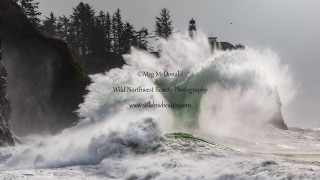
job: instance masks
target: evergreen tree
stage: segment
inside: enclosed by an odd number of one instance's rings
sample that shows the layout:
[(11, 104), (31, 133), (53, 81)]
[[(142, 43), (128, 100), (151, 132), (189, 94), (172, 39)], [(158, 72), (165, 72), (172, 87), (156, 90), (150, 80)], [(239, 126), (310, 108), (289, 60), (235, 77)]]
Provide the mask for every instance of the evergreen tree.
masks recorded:
[(148, 50), (148, 40), (146, 39), (150, 38), (149, 35), (148, 29), (146, 28), (142, 28), (140, 31), (136, 32), (136, 36), (137, 42), (136, 47), (143, 50)]
[(122, 35), (120, 39), (121, 45), (122, 45), (121, 54), (126, 54), (130, 52), (131, 45), (132, 46), (137, 46), (137, 37), (135, 35), (136, 32), (135, 31), (133, 25), (129, 24), (131, 23), (126, 22), (124, 28)]
[(111, 52), (112, 46), (112, 35), (111, 37), (112, 25), (111, 18), (108, 12), (107, 11), (105, 22), (105, 29), (106, 43), (105, 41), (106, 45), (106, 50), (107, 52)]
[(163, 38), (167, 39), (172, 33), (173, 28), (172, 25), (172, 20), (171, 22), (169, 12), (166, 8), (162, 8), (160, 13), (160, 17), (156, 17), (155, 34)]
[(112, 36), (112, 51), (116, 53), (117, 53), (119, 44), (118, 41), (116, 24), (116, 18), (114, 14), (113, 14), (111, 22)]
[(75, 36), (74, 48), (82, 55), (87, 54), (92, 51), (92, 41), (91, 43), (92, 37), (92, 30), (94, 27), (95, 12), (89, 4), (85, 4), (81, 2), (77, 7), (73, 9), (73, 13), (70, 17), (72, 26), (71, 31), (73, 31)]
[(72, 39), (74, 39), (71, 34), (70, 29), (71, 28), (70, 19), (68, 18), (64, 15), (63, 16), (58, 18), (57, 21), (57, 30), (56, 35), (58, 39), (68, 42), (70, 44), (72, 44)]
[(124, 25), (122, 21), (121, 15), (120, 13), (120, 9), (116, 9), (118, 10), (113, 14), (112, 20), (112, 24), (113, 40), (113, 52), (118, 53), (116, 54), (121, 54), (123, 45), (123, 42), (121, 40), (122, 32), (123, 34)]
[(37, 27), (39, 27), (41, 26), (40, 23), (41, 22), (39, 18), (39, 17), (41, 14), (38, 10), (38, 8), (39, 2), (32, 2), (35, 0), (15, 0), (20, 7), (21, 11), (27, 16), (30, 21), (34, 23)]
[(47, 18), (43, 21), (43, 25), (46, 32), (55, 37), (56, 37), (57, 33), (57, 19), (54, 15), (52, 11), (50, 14), (50, 17), (45, 17)]
[(106, 51), (106, 27), (105, 29), (106, 23), (106, 16), (104, 12), (102, 11), (101, 10), (99, 14), (96, 18), (95, 16), (95, 22), (93, 31), (92, 42), (92, 52), (95, 54), (100, 54), (100, 55)]

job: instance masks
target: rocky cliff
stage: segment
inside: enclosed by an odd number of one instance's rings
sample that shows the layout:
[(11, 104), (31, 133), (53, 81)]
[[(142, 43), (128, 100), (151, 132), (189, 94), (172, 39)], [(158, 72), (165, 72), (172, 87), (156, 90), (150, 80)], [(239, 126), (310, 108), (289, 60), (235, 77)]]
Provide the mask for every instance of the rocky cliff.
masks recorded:
[[(14, 140), (10, 127), (10, 122), (9, 122), (11, 110), (10, 102), (7, 97), (6, 95), (7, 83), (6, 78), (7, 74), (5, 68), (0, 63), (0, 147), (9, 145), (12, 146), (14, 145)], [(1, 44), (2, 46), (1, 35), (0, 38), (0, 62), (2, 58)]]
[(0, 0), (0, 32), (3, 38), (3, 64), (8, 72), (8, 95), (11, 102), (12, 109), (11, 122), (14, 133), (21, 135), (30, 133), (41, 132), (55, 133), (60, 131), (64, 128), (70, 126), (78, 120), (77, 116), (74, 112), (83, 101), (83, 97), (86, 92), (86, 86), (91, 82), (83, 69), (83, 62), (73, 52), (66, 43), (51, 37), (47, 34), (35, 27), (20, 10), (18, 5), (11, 0)]
[(278, 108), (278, 110), (272, 118), (270, 122), (270, 124), (274, 126), (275, 127), (280, 128), (278, 129), (288, 130), (288, 128), (284, 121), (281, 111), (282, 104), (281, 101), (280, 97), (278, 93), (277, 87), (275, 87), (274, 90), (273, 95), (274, 93), (274, 98), (275, 98), (278, 105), (277, 110)]
[(114, 53), (112, 52), (107, 52), (98, 56), (94, 56), (90, 54), (82, 56), (81, 56), (84, 62), (84, 66), (87, 71), (89, 74), (104, 73), (107, 71), (108, 71), (113, 68), (118, 68), (122, 67), (125, 63), (125, 62), (122, 56)]

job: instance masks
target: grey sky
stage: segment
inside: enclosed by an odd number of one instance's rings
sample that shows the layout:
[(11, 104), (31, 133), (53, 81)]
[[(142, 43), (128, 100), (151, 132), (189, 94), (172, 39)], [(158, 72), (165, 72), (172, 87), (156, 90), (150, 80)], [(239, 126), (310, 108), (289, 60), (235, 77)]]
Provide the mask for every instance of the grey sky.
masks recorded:
[[(118, 8), (120, 8), (123, 20), (131, 23), (138, 29), (146, 26), (150, 31), (154, 30), (155, 16), (158, 16), (161, 8), (166, 7), (170, 10), (171, 16), (175, 29), (183, 31), (187, 29), (188, 22), (192, 17), (196, 20), (198, 28), (201, 28), (205, 33), (209, 33), (217, 36), (219, 41), (227, 41), (235, 44), (241, 42), (242, 44), (259, 48), (270, 48), (281, 56), (282, 62), (289, 65), (299, 86), (299, 91), (296, 98), (293, 103), (284, 107), (283, 112), (286, 123), (290, 126), (302, 126), (307, 127), (316, 126), (320, 126), (320, 78), (319, 74), (320, 66), (320, 1), (316, 0), (265, 0), (261, 1), (253, 0), (221, 0), (219, 1), (207, 0), (100, 0), (82, 0), (90, 4), (98, 11), (102, 10), (111, 14)], [(39, 7), (44, 16), (48, 16), (51, 11), (58, 15), (68, 15), (72, 13), (72, 8), (79, 4), (80, 0), (40, 0)]]

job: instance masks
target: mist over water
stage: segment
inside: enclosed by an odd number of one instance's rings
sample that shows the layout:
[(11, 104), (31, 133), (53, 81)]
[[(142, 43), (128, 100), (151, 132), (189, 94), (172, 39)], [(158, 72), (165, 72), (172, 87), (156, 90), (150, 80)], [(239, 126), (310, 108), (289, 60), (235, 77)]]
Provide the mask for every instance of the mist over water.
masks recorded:
[[(12, 148), (1, 149), (2, 155), (7, 155), (2, 169), (37, 168), (47, 168), (105, 163), (103, 164), (119, 164), (125, 156), (128, 160), (123, 171), (128, 172), (135, 156), (145, 160), (152, 166), (156, 166), (155, 162), (150, 159), (156, 159), (160, 147), (164, 147), (162, 136), (166, 133), (177, 131), (188, 131), (194, 129), (199, 129), (207, 133), (216, 135), (241, 136), (252, 130), (258, 130), (266, 126), (271, 119), (279, 112), (279, 96), (284, 106), (291, 101), (295, 93), (295, 86), (288, 67), (281, 64), (280, 59), (275, 53), (269, 50), (258, 50), (248, 47), (244, 50), (222, 51), (212, 50), (205, 35), (200, 32), (193, 40), (186, 34), (176, 33), (167, 40), (160, 40), (159, 45), (161, 50), (159, 59), (151, 54), (133, 48), (132, 53), (124, 56), (127, 65), (121, 68), (113, 69), (103, 74), (90, 75), (93, 83), (88, 87), (89, 92), (85, 97), (85, 102), (79, 105), (77, 112), (80, 118), (79, 123), (74, 127), (64, 130), (61, 134), (51, 137), (44, 137), (30, 143)], [(176, 92), (170, 93), (150, 92), (146, 93), (138, 92), (115, 93), (113, 88), (118, 86), (135, 87), (154, 87), (165, 88), (178, 86), (182, 88), (198, 88), (203, 87), (207, 89), (207, 93), (188, 93)], [(131, 108), (128, 104), (146, 103), (144, 102), (190, 104), (193, 108)], [(176, 72), (180, 71), (184, 72), (182, 77), (157, 77), (137, 76), (140, 71), (154, 73), (158, 71)], [(125, 176), (119, 172), (115, 177)], [(183, 168), (187, 173), (189, 168)]]

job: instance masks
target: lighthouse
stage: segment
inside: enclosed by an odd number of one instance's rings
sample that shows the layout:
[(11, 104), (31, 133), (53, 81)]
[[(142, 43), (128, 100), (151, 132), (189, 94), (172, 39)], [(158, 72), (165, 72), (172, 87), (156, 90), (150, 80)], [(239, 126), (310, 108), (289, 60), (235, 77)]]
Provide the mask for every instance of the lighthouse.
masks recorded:
[(196, 29), (195, 20), (193, 20), (193, 17), (189, 22), (189, 35), (191, 38), (196, 35)]

